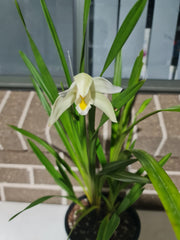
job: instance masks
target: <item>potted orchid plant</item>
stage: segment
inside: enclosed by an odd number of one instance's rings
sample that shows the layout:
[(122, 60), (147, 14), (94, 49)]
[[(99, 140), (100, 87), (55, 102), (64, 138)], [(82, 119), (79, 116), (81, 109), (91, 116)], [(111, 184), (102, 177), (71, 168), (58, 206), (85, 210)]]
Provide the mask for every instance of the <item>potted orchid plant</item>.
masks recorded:
[[(121, 89), (121, 49), (134, 28), (145, 7), (147, 0), (138, 0), (129, 12), (121, 26), (113, 42), (101, 73), (98, 77), (93, 77), (85, 72), (84, 64), (85, 58), (84, 53), (86, 34), (86, 30), (91, 0), (84, 0), (83, 33), (83, 42), (79, 73), (72, 77), (69, 70), (58, 35), (45, 2), (45, 0), (41, 0), (41, 5), (65, 73), (67, 87), (65, 90), (63, 84), (60, 94), (45, 63), (28, 30), (19, 5), (17, 0), (14, 1), (26, 32), (36, 61), (37, 68), (23, 52), (19, 52), (21, 56), (32, 75), (32, 83), (42, 104), (49, 116), (49, 127), (54, 126), (71, 159), (79, 171), (79, 176), (74, 172), (65, 160), (60, 157), (57, 150), (52, 146), (42, 139), (26, 130), (14, 126), (10, 126), (25, 136), (32, 149), (42, 163), (58, 185), (67, 192), (66, 198), (72, 200), (73, 204), (80, 207), (76, 211), (77, 217), (69, 228), (70, 239), (75, 239), (73, 233), (81, 225), (82, 221), (87, 221), (88, 217), (92, 215), (98, 219), (98, 224), (94, 220), (96, 227), (95, 235), (91, 238), (86, 235), (86, 239), (108, 240), (111, 239), (125, 239), (124, 236), (120, 238), (121, 230), (117, 230), (123, 219), (123, 215), (135, 202), (141, 196), (145, 183), (152, 183), (157, 192), (171, 223), (177, 238), (180, 239), (180, 195), (175, 185), (166, 173), (162, 168), (169, 158), (170, 154), (166, 155), (158, 162), (150, 155), (144, 151), (135, 148), (135, 142), (132, 142), (133, 130), (136, 125), (147, 118), (161, 111), (175, 111), (180, 112), (180, 106), (175, 106), (155, 111), (141, 117), (141, 114), (152, 99), (148, 99), (144, 101), (135, 115), (134, 119), (130, 119), (133, 102), (138, 91), (143, 85), (145, 81), (140, 79), (141, 70), (143, 65), (143, 51), (141, 51), (134, 64), (129, 80), (127, 89)], [(111, 143), (108, 157), (104, 152), (99, 136), (99, 130), (108, 119), (112, 122), (111, 129)], [(104, 72), (115, 59), (115, 68), (114, 72), (113, 83), (103, 77)], [(75, 179), (84, 192), (85, 198), (81, 199), (75, 195), (71, 178)], [(63, 197), (61, 196), (45, 196), (36, 200), (23, 210), (12, 217), (11, 220), (22, 212), (53, 197)], [(132, 164), (137, 161), (143, 166), (135, 173), (130, 173), (127, 169), (128, 165)], [(54, 157), (57, 166), (54, 166), (48, 158), (43, 153), (39, 146), (43, 147)], [(95, 127), (96, 108), (99, 108), (103, 113), (98, 127)], [(135, 230), (135, 237), (130, 239), (138, 239), (139, 230)], [(111, 101), (103, 94), (112, 94), (112, 99)], [(77, 239), (85, 239), (84, 237), (77, 236)], [(88, 226), (92, 235), (92, 226)], [(119, 197), (121, 193), (125, 193), (122, 198)], [(132, 224), (131, 229), (127, 232), (132, 232)], [(129, 191), (125, 191), (128, 187)]]

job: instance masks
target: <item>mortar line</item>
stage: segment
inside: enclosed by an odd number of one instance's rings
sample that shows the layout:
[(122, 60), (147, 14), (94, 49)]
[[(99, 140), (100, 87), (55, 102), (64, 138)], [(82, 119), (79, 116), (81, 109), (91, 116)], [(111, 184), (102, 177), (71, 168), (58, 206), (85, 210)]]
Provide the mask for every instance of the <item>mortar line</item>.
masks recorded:
[[(1, 113), (4, 108), (4, 107), (6, 104), (11, 94), (11, 91), (6, 91), (6, 92), (2, 100), (1, 99), (0, 108), (0, 115)], [(0, 144), (0, 150), (4, 150), (4, 148), (2, 144)]]
[[(180, 171), (179, 171), (165, 170), (165, 171), (168, 175), (175, 176), (180, 176)], [(133, 173), (137, 172), (137, 169), (132, 168), (129, 164), (128, 169), (131, 173)], [(147, 172), (145, 171), (144, 171), (145, 173)]]
[(156, 191), (154, 190), (145, 189), (143, 192), (143, 196), (144, 194), (149, 195), (158, 195)]
[[(160, 112), (156, 115), (158, 115), (159, 123), (161, 130), (162, 134), (162, 138), (159, 144), (159, 145), (156, 150), (154, 154), (154, 156), (158, 156), (166, 141), (168, 136), (167, 137), (167, 132), (164, 119), (163, 114), (164, 113)], [(157, 110), (161, 109), (160, 100), (159, 102), (159, 97), (156, 95), (153, 96), (153, 97), (155, 105)]]
[(10, 98), (11, 92), (12, 91), (6, 91), (6, 92), (0, 104), (0, 113), (1, 113), (8, 100), (9, 96)]
[(34, 178), (34, 174), (33, 167), (30, 167), (27, 169), (29, 173), (29, 181), (31, 185), (34, 185), (35, 183)]
[(22, 114), (18, 123), (18, 127), (21, 128), (23, 125), (27, 115), (30, 105), (35, 94), (34, 90), (33, 92), (32, 90), (29, 94), (29, 95), (26, 101), (25, 106), (23, 110)]
[(43, 189), (47, 190), (45, 189), (56, 190), (61, 190), (60, 186), (53, 184), (34, 184), (34, 185), (27, 183), (12, 183), (2, 182), (1, 185), (3, 187), (19, 188), (34, 189)]
[(73, 186), (73, 190), (76, 192), (82, 192), (83, 191), (82, 187), (78, 186)]
[(52, 139), (50, 133), (50, 127), (48, 125), (48, 121), (47, 121), (45, 129), (45, 135), (46, 139), (49, 144), (52, 144)]
[[(154, 190), (145, 189), (143, 192), (143, 196), (144, 194), (151, 195), (158, 195), (156, 191)], [(179, 192), (180, 194), (180, 191)]]
[(40, 165), (34, 165), (22, 164), (18, 164), (4, 163), (0, 163), (0, 167), (3, 168), (11, 168), (26, 169), (34, 168), (39, 169), (45, 169), (45, 167)]
[[(61, 201), (62, 205), (67, 205), (68, 203), (68, 202), (67, 198), (62, 198)], [(67, 195), (66, 191), (62, 189), (61, 192), (62, 196), (67, 196)]]
[(6, 201), (6, 199), (3, 185), (1, 183), (0, 185), (0, 189), (1, 197), (1, 201)]
[[(23, 110), (21, 115), (17, 126), (19, 127), (17, 128), (22, 128), (23, 125), (27, 115), (30, 105), (35, 94), (35, 92), (33, 91), (31, 91), (27, 99)], [(18, 132), (16, 132), (21, 144), (23, 150), (28, 150), (27, 144), (26, 143), (24, 139), (22, 134)]]
[(180, 171), (174, 171), (170, 170), (172, 171), (167, 170), (166, 172), (168, 175), (175, 176), (180, 176)]

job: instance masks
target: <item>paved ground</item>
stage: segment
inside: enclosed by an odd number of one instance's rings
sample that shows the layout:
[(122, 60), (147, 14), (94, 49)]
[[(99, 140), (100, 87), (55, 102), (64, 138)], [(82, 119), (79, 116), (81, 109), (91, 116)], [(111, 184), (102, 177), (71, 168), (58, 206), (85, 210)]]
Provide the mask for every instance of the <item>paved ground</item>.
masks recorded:
[[(59, 239), (63, 240), (67, 239), (64, 226), (64, 217), (68, 206), (64, 206), (57, 204), (41, 204), (21, 214), (11, 222), (8, 222), (9, 218), (13, 216), (14, 214), (27, 207), (27, 203), (7, 202), (0, 202), (0, 226), (1, 224), (0, 239), (3, 240), (25, 240), (39, 239), (47, 240), (52, 239), (57, 239), (59, 236)], [(150, 211), (138, 210), (139, 215), (141, 223), (141, 230), (139, 240), (175, 240), (176, 238), (174, 234), (171, 226), (166, 215), (163, 211)]]
[[(56, 186), (43, 167), (36, 158), (29, 147), (24, 137), (18, 134), (8, 126), (9, 123), (28, 130), (34, 133), (59, 147), (63, 151), (65, 151), (53, 127), (49, 133), (47, 130), (47, 116), (36, 95), (33, 91), (5, 91), (1, 90), (0, 93), (0, 199), (3, 201), (16, 201), (27, 202), (32, 201), (43, 195), (52, 194), (58, 194), (62, 191)], [(134, 139), (136, 139), (136, 147), (144, 149), (159, 159), (167, 153), (172, 152), (172, 156), (165, 168), (179, 189), (180, 189), (180, 123), (179, 119), (180, 113), (173, 113), (163, 112), (150, 118), (138, 125), (134, 134)], [(174, 94), (161, 94), (157, 95), (147, 94), (138, 94), (132, 114), (132, 116), (146, 98), (152, 98), (151, 102), (145, 111), (147, 113), (158, 109), (180, 104), (180, 95)], [(151, 208), (155, 209), (161, 207), (158, 197), (151, 185), (147, 185), (143, 195), (137, 204), (142, 208)], [(101, 131), (102, 136), (108, 139), (108, 124)], [(81, 194), (81, 189), (74, 183), (75, 190)], [(138, 167), (136, 163), (131, 168), (132, 172)], [(50, 202), (61, 202), (63, 201), (55, 199)], [(74, 171), (78, 171), (73, 166)], [(65, 159), (69, 161), (65, 155)]]

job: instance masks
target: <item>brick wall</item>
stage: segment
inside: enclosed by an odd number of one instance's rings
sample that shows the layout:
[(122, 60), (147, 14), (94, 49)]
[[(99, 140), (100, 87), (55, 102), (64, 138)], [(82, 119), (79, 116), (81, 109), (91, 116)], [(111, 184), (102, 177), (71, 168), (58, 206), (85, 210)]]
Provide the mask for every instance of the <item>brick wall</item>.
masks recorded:
[[(45, 139), (49, 142), (56, 145), (61, 150), (61, 154), (69, 163), (70, 161), (64, 153), (64, 148), (53, 128), (51, 129), (50, 134), (47, 130), (47, 116), (38, 99), (35, 92), (19, 91), (5, 91), (1, 90), (0, 93), (0, 201), (15, 201), (30, 202), (43, 195), (56, 194), (64, 194), (62, 190), (57, 186), (36, 157), (26, 142), (24, 137), (10, 128), (7, 124), (12, 124), (30, 131)], [(164, 112), (156, 115), (143, 122), (135, 129), (134, 136), (137, 140), (136, 148), (143, 148), (158, 158), (170, 152), (174, 153), (170, 160), (166, 165), (165, 168), (180, 190), (180, 123), (179, 119), (180, 113), (170, 113)], [(151, 97), (153, 98), (145, 112), (147, 113), (161, 107), (164, 108), (168, 106), (176, 105), (180, 104), (180, 95), (174, 94), (164, 94), (156, 95), (138, 94), (132, 115), (138, 108), (144, 99)], [(150, 205), (154, 207), (159, 207), (160, 205), (157, 195), (151, 185), (147, 185), (143, 195), (137, 204), (146, 207)], [(108, 140), (109, 130), (107, 123), (100, 132)], [(67, 204), (66, 200), (56, 199), (55, 198), (48, 201), (52, 203), (60, 203)], [(81, 190), (74, 182), (74, 188), (77, 194), (81, 195)], [(135, 163), (129, 170), (134, 171), (139, 167)], [(76, 167), (72, 166), (73, 170), (77, 171)], [(49, 156), (52, 161), (54, 160)]]

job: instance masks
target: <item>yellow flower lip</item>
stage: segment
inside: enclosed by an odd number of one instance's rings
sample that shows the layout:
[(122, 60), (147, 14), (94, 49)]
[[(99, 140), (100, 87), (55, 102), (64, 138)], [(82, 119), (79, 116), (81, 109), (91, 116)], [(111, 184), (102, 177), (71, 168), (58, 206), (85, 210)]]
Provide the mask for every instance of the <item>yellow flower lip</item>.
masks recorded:
[(83, 97), (81, 96), (80, 95), (81, 101), (79, 105), (79, 107), (82, 109), (80, 110), (85, 110), (87, 106), (87, 105)]

